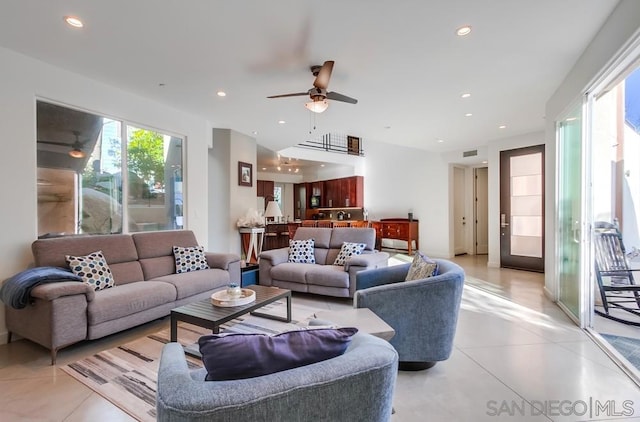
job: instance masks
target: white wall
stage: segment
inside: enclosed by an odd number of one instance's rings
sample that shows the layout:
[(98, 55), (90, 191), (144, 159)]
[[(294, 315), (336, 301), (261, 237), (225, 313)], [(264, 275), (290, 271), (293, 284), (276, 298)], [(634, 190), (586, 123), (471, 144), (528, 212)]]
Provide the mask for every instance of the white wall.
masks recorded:
[[(32, 262), (30, 246), (37, 236), (36, 147), (36, 97), (87, 110), (97, 114), (123, 119), (162, 131), (185, 136), (186, 168), (185, 177), (186, 225), (195, 232), (200, 242), (206, 245), (208, 228), (207, 178), (201, 176), (207, 174), (207, 149), (210, 137), (209, 124), (205, 120), (113, 87), (18, 54), (0, 47), (0, 62), (2, 66), (2, 77), (0, 81), (0, 115), (4, 150), (12, 152), (0, 155), (0, 177), (5, 181), (3, 194), (5, 201), (1, 215), (4, 226), (0, 238), (0, 279), (3, 280), (24, 269)], [(6, 342), (6, 331), (3, 305), (0, 305), (0, 342)]]
[(419, 234), (420, 250), (429, 255), (436, 257), (450, 257), (449, 216), (449, 168), (439, 155), (431, 152), (367, 140), (364, 146), (366, 155), (364, 185), (364, 203), (369, 212), (369, 219), (373, 220), (392, 217), (407, 218), (407, 213), (412, 210), (415, 219), (419, 220)]
[(546, 128), (545, 132), (547, 177), (545, 185), (546, 205), (545, 213), (547, 217), (545, 224), (546, 239), (545, 248), (546, 252), (545, 261), (545, 293), (552, 298), (557, 298), (557, 282), (555, 274), (556, 259), (555, 254), (555, 236), (556, 228), (554, 215), (555, 211), (556, 183), (555, 172), (550, 173), (549, 169), (555, 168), (555, 123), (558, 118), (574, 101), (578, 100), (595, 81), (599, 79), (606, 70), (618, 62), (623, 54), (629, 47), (630, 41), (638, 34), (640, 19), (640, 2), (633, 0), (621, 0), (601, 29), (583, 53), (567, 76), (546, 104)]
[[(229, 129), (213, 129), (213, 135), (212, 148), (209, 154), (211, 158), (209, 163), (217, 163), (222, 170), (213, 172), (209, 169), (209, 175), (221, 179), (216, 182), (221, 190), (218, 195), (216, 192), (210, 192), (209, 202), (211, 206), (210, 215), (217, 237), (211, 240), (218, 244), (224, 244), (226, 252), (241, 254), (241, 243), (239, 234), (237, 230), (237, 220), (245, 214), (250, 209), (256, 209), (257, 182), (256, 161), (257, 146), (254, 138)], [(252, 186), (239, 186), (238, 181), (238, 162), (253, 164)]]

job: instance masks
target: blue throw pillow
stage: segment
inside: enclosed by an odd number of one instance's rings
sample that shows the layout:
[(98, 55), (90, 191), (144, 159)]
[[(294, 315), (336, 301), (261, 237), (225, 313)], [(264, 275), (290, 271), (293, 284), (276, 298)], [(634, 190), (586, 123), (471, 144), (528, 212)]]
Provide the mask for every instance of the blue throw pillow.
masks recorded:
[(206, 381), (215, 381), (230, 380), (257, 377), (318, 362), (339, 356), (344, 353), (351, 340), (352, 336), (358, 332), (357, 328), (348, 327), (336, 329), (314, 329), (286, 332), (272, 336), (264, 334), (215, 334), (203, 336), (198, 340), (203, 363), (207, 371)]

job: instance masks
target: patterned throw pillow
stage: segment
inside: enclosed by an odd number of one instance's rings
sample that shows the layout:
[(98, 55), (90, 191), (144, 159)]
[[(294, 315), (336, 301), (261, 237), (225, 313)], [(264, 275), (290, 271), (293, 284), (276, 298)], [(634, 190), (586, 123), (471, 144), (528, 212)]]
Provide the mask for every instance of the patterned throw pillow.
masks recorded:
[(182, 273), (206, 269), (210, 268), (207, 263), (204, 247), (203, 246), (185, 247), (173, 246), (173, 251), (175, 259), (176, 273)]
[(437, 275), (437, 271), (438, 267), (437, 263), (421, 253), (422, 252), (417, 251), (414, 256), (413, 261), (405, 279), (405, 281), (415, 280), (427, 278), (432, 276)]
[(115, 286), (115, 281), (111, 271), (103, 255), (102, 251), (97, 251), (85, 256), (74, 256), (66, 255), (65, 258), (72, 272), (82, 278), (83, 282), (88, 284), (93, 287), (95, 291), (101, 290)]
[(341, 249), (334, 262), (333, 265), (344, 265), (346, 261), (353, 256), (360, 255), (363, 251), (366, 246), (367, 245), (363, 243), (359, 243), (343, 242)]
[(304, 240), (289, 240), (289, 257), (288, 262), (295, 263), (306, 263), (315, 264), (314, 245), (314, 239), (308, 239)]

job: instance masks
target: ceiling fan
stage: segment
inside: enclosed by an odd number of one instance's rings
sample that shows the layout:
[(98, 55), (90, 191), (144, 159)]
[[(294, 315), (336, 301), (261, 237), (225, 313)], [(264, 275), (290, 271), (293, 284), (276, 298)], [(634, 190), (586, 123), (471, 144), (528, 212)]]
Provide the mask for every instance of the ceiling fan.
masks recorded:
[(83, 142), (79, 142), (79, 137), (80, 133), (77, 131), (72, 131), (76, 139), (74, 143), (70, 145), (70, 144), (62, 142), (45, 141), (39, 140), (37, 141), (40, 143), (59, 146), (72, 147), (68, 152), (69, 156), (73, 158), (83, 158), (87, 155), (83, 150), (84, 145), (90, 140), (88, 139)]
[(328, 92), (327, 89), (335, 61), (325, 61), (322, 66), (316, 65), (310, 67), (312, 74), (316, 77), (312, 88), (305, 92), (276, 95), (267, 97), (268, 98), (278, 98), (308, 95), (312, 101), (305, 103), (305, 107), (311, 111), (318, 113), (325, 111), (328, 106), (327, 99), (356, 104), (358, 100), (336, 92)]

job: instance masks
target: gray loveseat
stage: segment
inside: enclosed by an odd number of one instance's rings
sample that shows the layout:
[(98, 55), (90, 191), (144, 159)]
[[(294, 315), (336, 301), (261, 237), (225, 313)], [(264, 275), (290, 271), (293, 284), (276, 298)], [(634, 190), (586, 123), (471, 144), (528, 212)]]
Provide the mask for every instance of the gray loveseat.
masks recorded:
[[(386, 267), (388, 263), (389, 254), (385, 252), (379, 252), (374, 249), (375, 243), (375, 230), (370, 228), (317, 228), (301, 227), (296, 230), (294, 240), (304, 240), (313, 238), (315, 242), (314, 248), (315, 264), (288, 262), (289, 256), (289, 247), (266, 251), (260, 254), (259, 271), (259, 281), (261, 285), (274, 286), (296, 291), (340, 297), (352, 297), (356, 289), (355, 277), (356, 273), (363, 270)], [(344, 265), (332, 265), (341, 249), (343, 242), (363, 243), (367, 245), (362, 254), (348, 259)]]
[(386, 341), (364, 333), (357, 333), (343, 355), (317, 363), (259, 377), (229, 381), (205, 381), (206, 369), (190, 371), (183, 349), (178, 343), (169, 343), (164, 346), (158, 372), (156, 403), (158, 421), (184, 422), (189, 421), (226, 421), (245, 422), (256, 421), (356, 421), (379, 422), (391, 420), (392, 402), (397, 374), (397, 353)]
[(357, 289), (354, 299), (354, 308), (368, 308), (395, 329), (395, 336), (389, 341), (399, 353), (400, 369), (409, 370), (427, 369), (437, 362), (448, 359), (452, 351), (465, 276), (464, 269), (449, 260), (436, 259), (438, 266), (438, 275), (427, 278), (409, 281), (404, 281), (411, 264), (406, 264), (357, 273)]
[(86, 283), (71, 281), (41, 284), (31, 290), (32, 302), (23, 309), (6, 308), (6, 323), (9, 333), (9, 342), (14, 333), (50, 349), (53, 365), (58, 350), (79, 341), (95, 339), (169, 315), (171, 309), (195, 301), (208, 298), (211, 293), (224, 287), (231, 281), (240, 283), (240, 257), (232, 254), (216, 253), (206, 253), (209, 269), (176, 274), (173, 246), (199, 246), (193, 232), (186, 230), (177, 231), (147, 232), (131, 234), (75, 236), (36, 240), (31, 246), (36, 266), (68, 267), (64, 255), (84, 255), (101, 250), (113, 275), (116, 287), (95, 291)]

